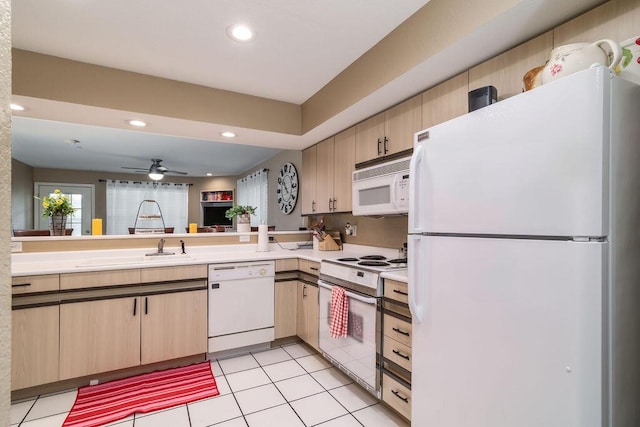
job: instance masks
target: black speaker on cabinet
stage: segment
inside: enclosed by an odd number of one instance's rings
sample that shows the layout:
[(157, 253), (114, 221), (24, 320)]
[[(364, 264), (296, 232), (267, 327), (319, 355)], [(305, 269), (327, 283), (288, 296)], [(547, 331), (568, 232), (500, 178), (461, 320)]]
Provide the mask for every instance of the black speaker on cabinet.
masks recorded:
[(470, 91), (468, 94), (468, 102), (469, 112), (471, 112), (491, 104), (497, 102), (497, 89), (493, 86), (486, 86)]

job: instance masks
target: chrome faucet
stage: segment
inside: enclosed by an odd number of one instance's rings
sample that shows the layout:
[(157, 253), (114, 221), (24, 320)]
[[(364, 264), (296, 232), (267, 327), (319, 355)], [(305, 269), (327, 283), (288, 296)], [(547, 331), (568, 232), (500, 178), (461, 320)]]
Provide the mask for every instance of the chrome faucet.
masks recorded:
[(158, 244), (158, 254), (164, 254), (163, 249), (165, 241), (163, 238), (161, 238)]

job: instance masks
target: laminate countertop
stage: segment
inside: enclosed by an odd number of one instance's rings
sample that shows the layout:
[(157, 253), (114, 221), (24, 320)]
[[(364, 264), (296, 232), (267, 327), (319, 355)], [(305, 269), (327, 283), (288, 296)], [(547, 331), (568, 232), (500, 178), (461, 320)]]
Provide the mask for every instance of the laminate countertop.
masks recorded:
[[(296, 243), (270, 244), (268, 251), (258, 252), (255, 244), (201, 246), (187, 247), (186, 254), (181, 254), (181, 247), (165, 247), (163, 251), (174, 255), (147, 256), (157, 251), (153, 249), (116, 249), (112, 250), (16, 253), (12, 254), (11, 270), (14, 277), (21, 276), (81, 272), (115, 270), (155, 267), (239, 262), (298, 258), (319, 262), (325, 259), (335, 259), (344, 257), (359, 256), (375, 253), (390, 257), (397, 257), (397, 249), (373, 247), (360, 245), (345, 244), (342, 251), (322, 251), (310, 249), (299, 249)], [(406, 281), (406, 276), (399, 270), (392, 273), (383, 273), (381, 277), (387, 277), (395, 280)]]

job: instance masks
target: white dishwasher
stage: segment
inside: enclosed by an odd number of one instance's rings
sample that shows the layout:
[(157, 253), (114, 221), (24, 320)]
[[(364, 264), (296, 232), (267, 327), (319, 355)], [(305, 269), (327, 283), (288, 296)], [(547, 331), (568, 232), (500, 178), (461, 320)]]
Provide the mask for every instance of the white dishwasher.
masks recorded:
[(274, 287), (275, 267), (273, 261), (250, 262), (215, 264), (209, 264), (208, 285), (208, 352), (211, 353), (264, 343), (269, 343), (274, 340)]

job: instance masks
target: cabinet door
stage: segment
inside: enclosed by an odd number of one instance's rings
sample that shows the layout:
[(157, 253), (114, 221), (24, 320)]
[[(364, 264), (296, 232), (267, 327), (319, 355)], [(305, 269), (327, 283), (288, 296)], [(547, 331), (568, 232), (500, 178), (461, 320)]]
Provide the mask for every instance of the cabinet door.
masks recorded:
[(309, 285), (307, 285), (307, 295), (305, 301), (305, 312), (307, 327), (307, 343), (317, 350), (319, 350), (318, 340), (319, 342), (319, 303), (318, 298), (319, 294), (318, 287)]
[(335, 136), (334, 145), (334, 165), (333, 185), (334, 189), (333, 212), (348, 212), (352, 210), (352, 174), (355, 169), (355, 127), (352, 127)]
[(388, 110), (384, 113), (385, 117), (385, 139), (383, 145), (383, 155), (393, 154), (413, 147), (413, 140), (414, 134), (422, 129), (422, 98), (420, 94)]
[(297, 335), (297, 310), (298, 282), (294, 280), (292, 281), (276, 282), (274, 287), (275, 291), (275, 314), (274, 318), (275, 332), (275, 339)]
[(16, 390), (57, 381), (59, 377), (59, 306), (54, 306), (12, 310), (12, 354), (11, 389)]
[(141, 364), (147, 364), (207, 352), (207, 289), (192, 291), (180, 292), (141, 297), (142, 328), (141, 333)]
[(315, 213), (316, 201), (317, 149), (317, 145), (315, 145), (302, 151), (302, 157), (301, 191), (302, 214), (310, 214)]
[(140, 297), (121, 298), (64, 304), (60, 305), (60, 376), (61, 380), (140, 365)]
[(385, 113), (383, 112), (364, 121), (356, 125), (355, 130), (355, 137), (356, 151), (355, 153), (356, 163), (362, 162), (376, 158), (384, 154), (383, 146), (385, 118)]
[(319, 313), (318, 302), (318, 288), (303, 282), (298, 282), (297, 327), (297, 334), (301, 339), (314, 348), (318, 350), (318, 331), (319, 321), (318, 317)]
[(317, 158), (316, 181), (316, 213), (327, 213), (332, 211), (334, 192), (334, 138), (332, 137), (317, 144)]
[(465, 114), (469, 111), (468, 110), (469, 72), (465, 72), (444, 82), (428, 90), (422, 94), (422, 123), (424, 129)]

